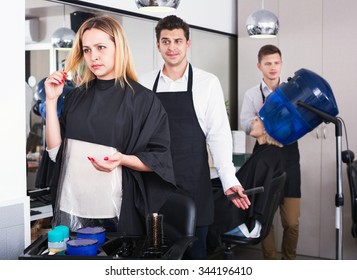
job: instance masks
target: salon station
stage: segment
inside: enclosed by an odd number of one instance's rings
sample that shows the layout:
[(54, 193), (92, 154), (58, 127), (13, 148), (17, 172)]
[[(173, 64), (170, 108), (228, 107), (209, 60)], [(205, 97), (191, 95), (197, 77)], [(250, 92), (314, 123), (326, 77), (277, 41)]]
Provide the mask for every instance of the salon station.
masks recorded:
[[(0, 260), (29, 259), (181, 259), (185, 251), (194, 241), (195, 205), (184, 197), (176, 196), (166, 202), (158, 213), (151, 213), (146, 218), (147, 234), (143, 236), (117, 236), (98, 227), (85, 228), (76, 232), (52, 227), (53, 211), (51, 200), (50, 160), (43, 156), (46, 151), (45, 101), (46, 97), (44, 81), (54, 71), (63, 70), (76, 33), (84, 21), (98, 14), (108, 14), (117, 19), (125, 29), (138, 75), (161, 68), (163, 61), (156, 48), (155, 27), (159, 19), (172, 13), (189, 23), (191, 43), (187, 58), (193, 65), (216, 75), (222, 86), (227, 113), (232, 133), (232, 160), (237, 171), (251, 157), (256, 140), (245, 133), (239, 121), (244, 95), (247, 90), (261, 81), (261, 73), (257, 69), (257, 53), (264, 44), (277, 45), (282, 51), (283, 68), (279, 87), (266, 102), (260, 116), (269, 134), (284, 145), (298, 140), (300, 153), (301, 183), (301, 204), (297, 253), (297, 259), (312, 260), (357, 260), (357, 164), (354, 156), (357, 152), (357, 131), (355, 127), (357, 97), (355, 73), (357, 62), (355, 47), (357, 43), (357, 19), (354, 12), (357, 8), (356, 0), (247, 0), (143, 1), (127, 0), (123, 1), (105, 0), (74, 1), (20, 0), (6, 3), (6, 9), (11, 11), (11, 20), (19, 24), (11, 25), (2, 17), (0, 21), (5, 28), (3, 36), (10, 44), (1, 44), (5, 67), (10, 80), (3, 83), (3, 101), (0, 106), (3, 135), (0, 140), (3, 147), (0, 180)], [(231, 259), (262, 260), (260, 239), (252, 242), (226, 240), (219, 251), (210, 252), (208, 259)], [(260, 39), (246, 27), (267, 19), (276, 23), (275, 33)], [(280, 248), (283, 232), (277, 203), (270, 223), (274, 225), (276, 247)], [(151, 2), (178, 2), (169, 10), (153, 11), (141, 8)], [(83, 248), (82, 240), (96, 240), (95, 244), (85, 244), (88, 251), (76, 251)], [(68, 92), (76, 86), (67, 80), (63, 88)], [(57, 250), (58, 235), (63, 233), (61, 249)]]

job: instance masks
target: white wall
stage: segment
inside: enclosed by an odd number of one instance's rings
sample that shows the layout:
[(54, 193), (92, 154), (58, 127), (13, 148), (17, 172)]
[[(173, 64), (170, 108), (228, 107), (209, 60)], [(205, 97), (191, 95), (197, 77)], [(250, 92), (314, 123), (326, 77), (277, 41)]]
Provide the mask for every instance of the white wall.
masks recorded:
[(12, 24), (8, 23), (9, 18), (5, 17), (0, 17), (0, 22), (2, 26), (2, 42), (0, 45), (0, 52), (3, 56), (1, 80), (2, 87), (0, 95), (1, 96), (0, 109), (1, 130), (0, 145), (1, 149), (0, 174), (0, 202), (25, 196), (25, 189), (26, 161), (25, 140), (26, 142), (25, 113), (24, 54), (24, 1), (20, 1), (19, 5), (14, 8), (14, 4), (10, 3), (8, 9), (17, 12), (13, 12), (11, 18)]

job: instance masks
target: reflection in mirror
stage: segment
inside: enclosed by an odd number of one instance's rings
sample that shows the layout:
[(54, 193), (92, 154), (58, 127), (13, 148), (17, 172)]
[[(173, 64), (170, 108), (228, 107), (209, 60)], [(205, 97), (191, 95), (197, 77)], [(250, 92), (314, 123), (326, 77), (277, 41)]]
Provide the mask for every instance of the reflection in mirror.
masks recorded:
[(26, 117), (27, 115), (28, 130), (26, 144), (27, 180), (27, 190), (30, 191), (35, 189), (35, 181), (43, 147), (43, 120), (36, 109), (38, 105), (36, 98), (36, 93), (38, 89), (38, 81), (40, 81), (49, 74), (50, 56), (50, 49), (37, 49), (27, 46), (25, 54), (25, 72), (26, 74), (25, 81), (29, 81), (26, 84), (26, 93), (28, 101), (26, 107), (27, 112)]
[(34, 87), (36, 84), (36, 80), (35, 76), (33, 76), (31, 75), (28, 79), (28, 84), (30, 87)]

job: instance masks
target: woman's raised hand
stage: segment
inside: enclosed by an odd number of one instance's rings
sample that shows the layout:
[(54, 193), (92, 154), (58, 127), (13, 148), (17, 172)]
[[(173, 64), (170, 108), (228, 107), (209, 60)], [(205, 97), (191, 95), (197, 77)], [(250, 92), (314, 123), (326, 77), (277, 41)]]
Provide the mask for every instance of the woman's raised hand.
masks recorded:
[(48, 76), (44, 83), (45, 87), (46, 96), (46, 100), (51, 100), (58, 99), (58, 97), (62, 94), (64, 86), (64, 83), (67, 77), (67, 73), (62, 71), (57, 71)]

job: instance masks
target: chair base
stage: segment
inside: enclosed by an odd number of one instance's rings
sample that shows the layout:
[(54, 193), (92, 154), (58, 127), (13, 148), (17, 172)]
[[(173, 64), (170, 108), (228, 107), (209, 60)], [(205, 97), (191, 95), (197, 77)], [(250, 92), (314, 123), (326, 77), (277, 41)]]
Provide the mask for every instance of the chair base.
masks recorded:
[(232, 249), (232, 245), (230, 244), (225, 244), (224, 255), (224, 259), (227, 260), (233, 260), (235, 259), (235, 255)]

